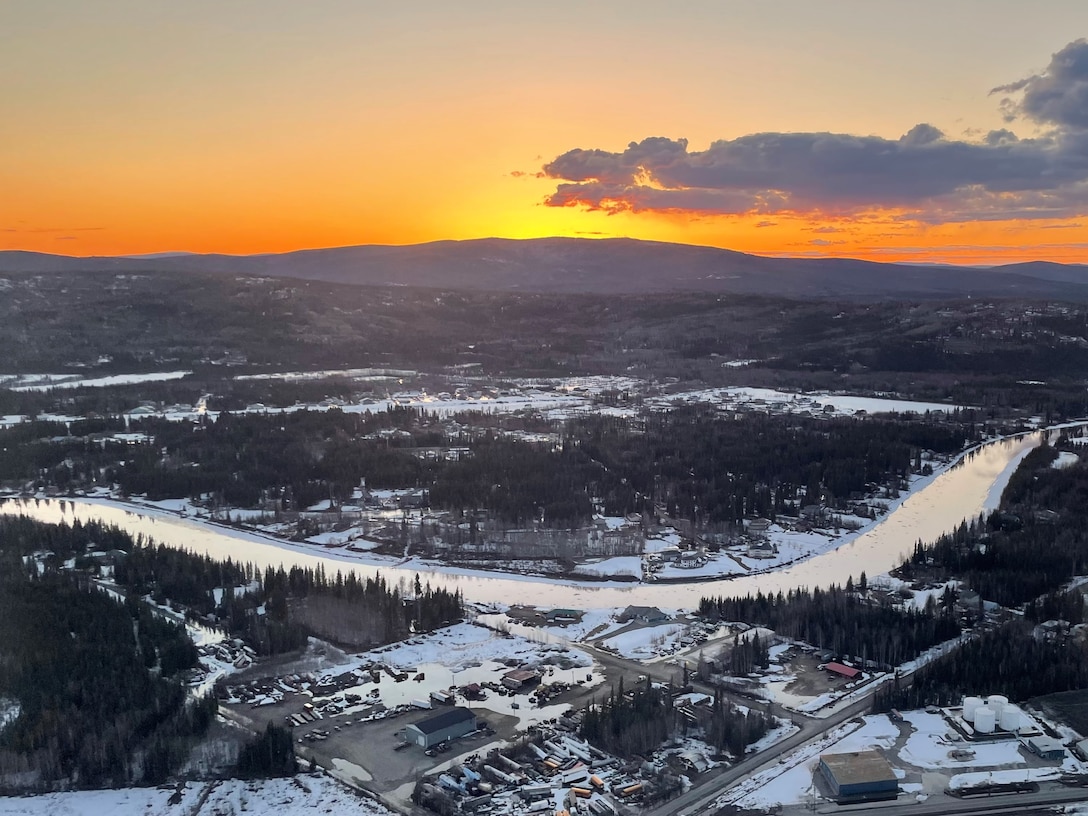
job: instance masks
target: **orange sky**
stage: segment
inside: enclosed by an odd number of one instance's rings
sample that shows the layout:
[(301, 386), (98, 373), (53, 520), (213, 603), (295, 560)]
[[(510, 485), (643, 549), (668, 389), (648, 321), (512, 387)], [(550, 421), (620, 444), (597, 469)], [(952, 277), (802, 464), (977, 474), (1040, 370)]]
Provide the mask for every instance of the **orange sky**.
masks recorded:
[[(1027, 20), (1013, 0), (914, 3), (908, 20), (900, 3), (845, 0), (827, 4), (769, 1), (746, 8), (695, 0), (677, 12), (648, 1), (526, 4), (421, 2), (396, 11), (376, 2), (253, 0), (235, 2), (112, 0), (98, 4), (13, 4), (0, 5), (0, 247), (79, 255), (186, 251), (244, 253), (368, 243), (401, 243), (482, 237), (623, 236), (711, 245), (767, 254), (807, 254), (983, 263), (1043, 258), (1079, 262), (1088, 258), (1088, 218), (1069, 211), (1049, 220), (997, 220), (926, 225), (887, 208), (833, 220), (809, 214), (606, 213), (543, 205), (558, 181), (537, 176), (543, 165), (573, 147), (620, 151), (630, 142), (654, 135), (689, 139), (692, 151), (754, 132), (824, 131), (897, 138), (920, 122), (931, 122), (953, 139), (968, 139), (1005, 125), (989, 89), (1044, 70), (1052, 53), (1088, 30), (1088, 3), (1057, 0)], [(1022, 123), (1008, 126), (1027, 137), (1041, 128)]]

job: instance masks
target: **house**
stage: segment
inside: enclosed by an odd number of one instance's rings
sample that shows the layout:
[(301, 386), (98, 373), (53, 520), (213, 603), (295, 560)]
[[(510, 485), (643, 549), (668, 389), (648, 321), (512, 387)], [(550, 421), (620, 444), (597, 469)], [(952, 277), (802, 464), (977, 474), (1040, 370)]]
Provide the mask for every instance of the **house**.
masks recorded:
[(403, 732), (407, 741), (418, 745), (426, 749), (446, 741), (459, 738), (477, 730), (476, 715), (469, 709), (462, 707), (452, 707), (440, 713), (405, 727)]
[(708, 558), (702, 553), (695, 550), (687, 550), (680, 553), (680, 559), (677, 566), (688, 569), (696, 568), (706, 563)]
[(758, 536), (762, 537), (767, 535), (772, 524), (771, 520), (764, 518), (757, 518), (749, 521), (746, 528), (747, 532), (750, 536)]
[(777, 553), (776, 548), (769, 541), (763, 540), (752, 541), (747, 550), (747, 555), (752, 558), (763, 559), (769, 559), (774, 558)]
[(639, 621), (645, 623), (656, 623), (663, 622), (669, 619), (669, 616), (656, 607), (636, 606), (628, 606), (617, 618), (620, 622)]

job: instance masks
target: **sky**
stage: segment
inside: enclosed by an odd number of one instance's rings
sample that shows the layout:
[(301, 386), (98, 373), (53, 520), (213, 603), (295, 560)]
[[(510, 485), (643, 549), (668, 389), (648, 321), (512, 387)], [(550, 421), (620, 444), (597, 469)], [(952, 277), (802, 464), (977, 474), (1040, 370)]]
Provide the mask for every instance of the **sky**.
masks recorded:
[(360, 244), (399, 244), (488, 237), (628, 237), (716, 246), (763, 254), (991, 264), (1029, 260), (1088, 262), (1088, 4), (1082, 0), (913, 0), (720, 0), (591, 2), (295, 0), (3, 0), (0, 13), (0, 247), (77, 255), (145, 254), (174, 251), (253, 253)]

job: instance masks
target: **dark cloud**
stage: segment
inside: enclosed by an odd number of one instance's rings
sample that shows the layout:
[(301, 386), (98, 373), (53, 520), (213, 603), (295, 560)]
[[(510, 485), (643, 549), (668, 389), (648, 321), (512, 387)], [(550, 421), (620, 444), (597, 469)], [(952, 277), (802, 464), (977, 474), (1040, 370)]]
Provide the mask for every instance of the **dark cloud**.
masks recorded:
[(1005, 111), (1051, 128), (1041, 136), (1021, 139), (1009, 129), (994, 130), (973, 141), (950, 139), (932, 124), (919, 123), (898, 139), (835, 133), (758, 133), (712, 143), (705, 151), (690, 151), (687, 140), (653, 137), (631, 143), (622, 152), (576, 148), (543, 165), (543, 174), (558, 183), (545, 203), (610, 212), (661, 212), (723, 214), (769, 214), (784, 212), (854, 216), (886, 209), (903, 209), (914, 219), (937, 222), (1014, 218), (1060, 218), (1088, 213), (1088, 41), (1078, 40), (1056, 54), (1046, 72), (994, 90), (1009, 95), (1001, 101)]
[(994, 89), (990, 93), (1021, 94), (1019, 101), (1007, 96), (1000, 101), (1007, 118), (1025, 117), (1038, 122), (1065, 128), (1088, 129), (1088, 39), (1079, 39), (1069, 44), (1053, 55), (1050, 64), (1044, 72)]
[(776, 226), (778, 222), (768, 220), (764, 220), (755, 224), (755, 227), (760, 228), (767, 228)]

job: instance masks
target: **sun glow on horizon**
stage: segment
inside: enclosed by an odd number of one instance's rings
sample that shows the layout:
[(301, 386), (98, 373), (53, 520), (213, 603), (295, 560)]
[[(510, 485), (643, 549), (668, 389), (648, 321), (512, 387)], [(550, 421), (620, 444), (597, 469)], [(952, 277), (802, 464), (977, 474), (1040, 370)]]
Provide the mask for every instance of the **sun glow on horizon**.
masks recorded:
[[(803, 0), (776, 0), (772, 7), (705, 4), (679, 14), (663, 5), (558, 0), (546, 10), (525, 6), (456, 7), (427, 0), (401, 7), (323, 0), (303, 5), (274, 0), (255, 6), (196, 0), (181, 4), (121, 0), (106, 7), (74, 3), (58, 16), (44, 4), (0, 4), (0, 91), (5, 99), (0, 176), (0, 247), (79, 256), (175, 252), (254, 254), (365, 244), (397, 245), (482, 238), (621, 237), (717, 247), (763, 255), (988, 264), (1033, 260), (1084, 262), (1088, 248), (1088, 180), (1070, 177), (1054, 188), (1033, 188), (1002, 210), (1003, 167), (1079, 173), (1072, 152), (1046, 164), (1054, 151), (1078, 144), (1052, 135), (1079, 132), (1076, 107), (1040, 118), (1019, 104), (1026, 81), (1049, 93), (1059, 79), (1075, 103), (1081, 77), (1063, 74), (1055, 53), (1078, 46), (1077, 31), (1088, 35), (1088, 3), (1057, 0), (1009, 36), (1009, 26), (987, 0), (962, 0), (936, 29), (924, 14), (906, 18), (891, 0), (873, 0), (860, 15), (847, 4), (818, 7)], [(953, 189), (957, 209), (946, 209), (949, 191), (912, 187), (941, 147), (996, 157), (980, 177), (981, 205), (972, 211), (972, 175)], [(871, 143), (874, 151), (837, 165), (835, 150)], [(862, 170), (890, 153), (902, 163)], [(622, 165), (634, 147), (642, 164)], [(1005, 82), (1009, 99), (989, 96)]]

